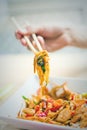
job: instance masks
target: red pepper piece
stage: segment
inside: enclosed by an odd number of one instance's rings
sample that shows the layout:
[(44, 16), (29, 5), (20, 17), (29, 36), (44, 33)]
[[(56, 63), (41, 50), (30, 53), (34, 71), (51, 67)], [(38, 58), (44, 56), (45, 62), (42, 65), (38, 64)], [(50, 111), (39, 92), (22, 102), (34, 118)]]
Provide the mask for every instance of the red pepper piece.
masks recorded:
[(26, 114), (26, 117), (30, 117), (34, 115), (31, 114)]
[(74, 116), (75, 115), (75, 111), (72, 111), (71, 114), (71, 116)]
[(51, 108), (50, 110), (53, 112), (56, 112), (58, 110), (60, 110), (58, 109), (62, 106), (60, 105), (61, 106), (56, 106)]
[(36, 105), (35, 108), (35, 113), (39, 111), (40, 110), (40, 106), (38, 105)]

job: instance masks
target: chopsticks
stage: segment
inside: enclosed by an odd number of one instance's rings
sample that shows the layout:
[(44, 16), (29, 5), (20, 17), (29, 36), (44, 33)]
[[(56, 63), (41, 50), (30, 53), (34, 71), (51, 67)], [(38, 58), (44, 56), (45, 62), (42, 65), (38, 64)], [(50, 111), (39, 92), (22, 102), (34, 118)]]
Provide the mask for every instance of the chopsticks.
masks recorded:
[[(25, 39), (27, 44), (34, 53), (35, 54), (38, 52), (34, 47), (31, 42), (30, 39), (26, 36), (24, 36), (24, 40)], [(33, 32), (32, 37), (34, 40), (37, 46), (39, 51), (42, 51), (42, 48), (37, 38), (36, 33), (35, 35)], [(17, 29), (22, 30), (23, 31), (21, 27), (18, 23), (14, 17), (12, 17), (12, 20)]]
[(32, 36), (40, 52), (41, 50), (42, 52), (42, 48), (35, 34), (33, 32)]

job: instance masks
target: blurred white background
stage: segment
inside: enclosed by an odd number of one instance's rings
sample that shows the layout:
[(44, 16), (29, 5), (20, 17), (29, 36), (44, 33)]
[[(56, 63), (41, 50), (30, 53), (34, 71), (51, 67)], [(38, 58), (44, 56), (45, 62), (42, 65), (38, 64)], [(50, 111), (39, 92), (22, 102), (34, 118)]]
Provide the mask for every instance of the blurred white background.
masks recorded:
[[(11, 17), (14, 15), (19, 22), (19, 23), (23, 25), (26, 20), (29, 21), (30, 24), (34, 26), (43, 25), (50, 25), (69, 26), (83, 26), (81, 25), (87, 26), (87, 0), (0, 0), (0, 54), (18, 54), (22, 53), (23, 54), (30, 53), (29, 51), (20, 44), (19, 43), (16, 39), (14, 35), (14, 32), (16, 29), (11, 21)], [(71, 47), (67, 47), (63, 49), (57, 52), (60, 52), (58, 53), (65, 52), (71, 52), (69, 53), (78, 52), (84, 52), (87, 50), (75, 48)]]

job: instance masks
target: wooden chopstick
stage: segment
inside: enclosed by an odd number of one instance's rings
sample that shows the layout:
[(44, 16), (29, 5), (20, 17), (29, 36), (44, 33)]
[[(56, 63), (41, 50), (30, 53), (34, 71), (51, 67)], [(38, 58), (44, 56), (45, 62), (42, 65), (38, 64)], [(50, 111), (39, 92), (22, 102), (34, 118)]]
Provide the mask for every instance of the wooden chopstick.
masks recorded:
[[(42, 51), (43, 50), (39, 42), (35, 33), (33, 33), (32, 36), (37, 46), (39, 51)], [(26, 20), (25, 24), (29, 26), (29, 24)]]
[[(27, 43), (30, 48), (34, 53), (35, 55), (37, 52), (37, 51), (33, 46), (31, 42), (27, 36), (24, 36), (24, 40), (25, 39)], [(11, 18), (13, 22), (17, 29), (22, 30), (22, 29), (14, 17)]]
[(32, 36), (40, 52), (41, 50), (42, 52), (42, 48), (36, 36), (37, 35), (33, 33)]

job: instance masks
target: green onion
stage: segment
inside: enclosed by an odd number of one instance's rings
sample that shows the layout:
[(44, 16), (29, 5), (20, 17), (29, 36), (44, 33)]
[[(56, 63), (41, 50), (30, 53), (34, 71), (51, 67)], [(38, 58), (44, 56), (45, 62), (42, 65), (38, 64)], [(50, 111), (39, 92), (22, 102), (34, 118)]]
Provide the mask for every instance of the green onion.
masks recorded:
[(45, 65), (43, 57), (39, 57), (37, 61), (37, 65), (38, 63), (39, 67), (40, 65), (43, 72), (44, 74), (46, 70), (44, 65)]
[(39, 66), (43, 66), (44, 65), (44, 61), (43, 58), (39, 58), (37, 61), (37, 63)]
[(34, 104), (37, 105), (40, 103), (38, 102), (33, 101)]
[(21, 97), (25, 100), (26, 100), (30, 101), (29, 100), (27, 97), (23, 96)]
[(41, 67), (43, 71), (44, 74), (46, 70), (44, 65), (42, 66)]

